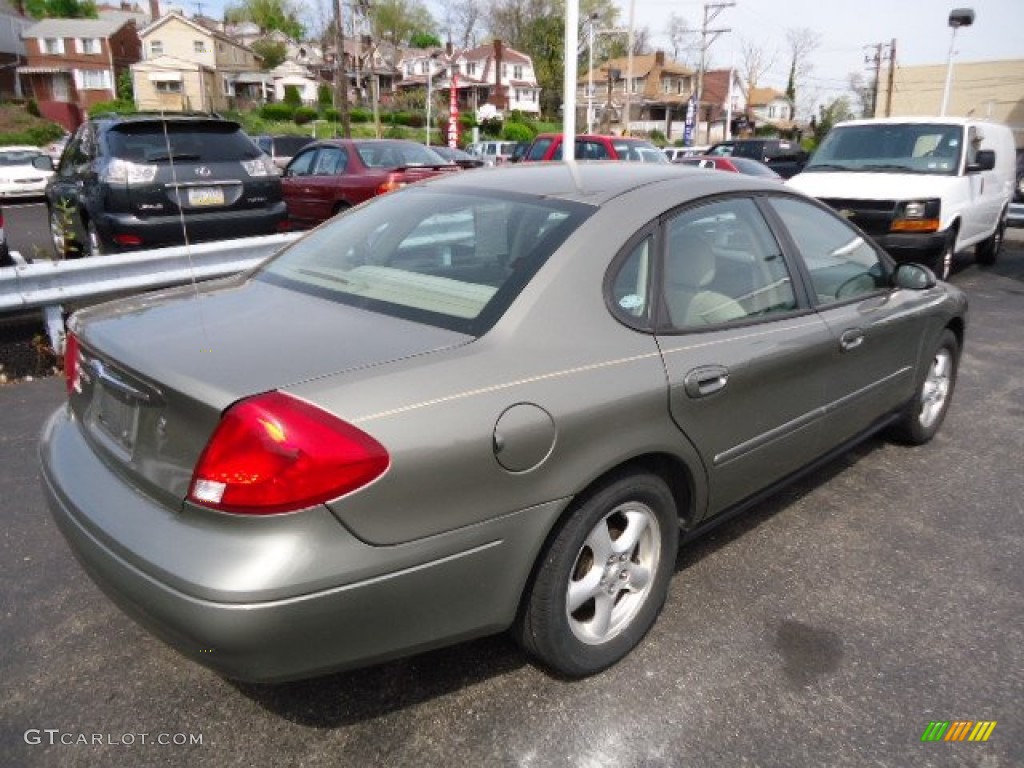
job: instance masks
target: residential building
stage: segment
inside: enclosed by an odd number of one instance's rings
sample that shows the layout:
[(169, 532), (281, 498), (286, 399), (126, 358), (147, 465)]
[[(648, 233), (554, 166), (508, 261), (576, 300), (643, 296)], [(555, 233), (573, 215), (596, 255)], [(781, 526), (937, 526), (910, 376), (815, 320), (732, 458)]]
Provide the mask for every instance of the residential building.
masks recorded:
[(53, 19), (44, 19), (24, 31), (27, 65), (18, 68), (24, 92), (36, 99), (42, 115), (72, 130), (81, 122), (89, 106), (116, 99), (118, 78), (139, 60), (141, 51), (138, 32), (132, 20)]
[[(950, 92), (946, 114), (952, 116), (983, 118), (1009, 125), (1014, 132), (1017, 147), (1024, 147), (1024, 58), (1019, 59), (972, 62), (954, 62)], [(875, 116), (921, 116), (940, 114), (947, 69), (947, 65), (898, 66), (895, 72), (892, 98), (890, 103), (887, 78), (882, 75)]]
[(22, 94), (21, 83), (16, 71), (17, 67), (26, 62), (26, 46), (22, 36), (25, 31), (37, 22), (27, 17), (17, 8), (5, 0), (0, 0), (0, 99), (20, 98)]
[[(687, 106), (696, 84), (696, 75), (691, 68), (666, 58), (662, 50), (652, 54), (632, 56), (632, 63), (625, 57), (607, 60), (579, 78), (577, 84), (578, 125), (587, 125), (587, 104), (592, 104), (597, 118), (595, 123), (601, 131), (627, 131), (633, 133), (643, 133), (655, 130), (662, 132), (667, 138), (682, 138)], [(630, 115), (626, 117), (627, 90)], [(592, 83), (594, 87), (594, 94), (587, 93)]]
[(491, 104), (501, 112), (516, 111), (539, 116), (541, 89), (538, 85), (532, 59), (527, 55), (505, 45), (498, 39), (489, 44), (457, 52), (450, 50), (409, 49), (404, 51), (398, 65), (402, 77), (398, 88), (425, 87), (429, 72), (433, 89), (449, 91), (454, 76), (460, 110), (475, 110), (485, 104)]
[(782, 131), (792, 130), (795, 126), (795, 115), (794, 104), (785, 94), (771, 88), (750, 87), (746, 93), (748, 117), (755, 126), (771, 125)]
[(176, 13), (169, 13), (139, 32), (143, 48), (143, 60), (132, 67), (134, 89), (137, 106), (143, 110), (182, 110), (215, 111), (228, 109), (236, 98), (258, 100), (265, 97), (264, 84), (242, 76), (260, 71), (262, 59), (250, 49), (219, 32)]
[[(746, 122), (746, 98), (741, 78), (735, 69), (706, 70), (703, 77), (703, 89), (699, 125), (694, 137), (694, 144), (711, 144), (733, 137), (740, 133)], [(732, 125), (727, 128), (727, 124), (731, 119)]]

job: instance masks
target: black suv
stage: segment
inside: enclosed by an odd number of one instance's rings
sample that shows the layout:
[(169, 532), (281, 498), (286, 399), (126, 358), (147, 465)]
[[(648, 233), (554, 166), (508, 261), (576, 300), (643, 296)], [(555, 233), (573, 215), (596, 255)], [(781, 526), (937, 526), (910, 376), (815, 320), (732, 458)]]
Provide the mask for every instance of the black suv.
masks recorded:
[(809, 153), (802, 149), (798, 142), (775, 138), (726, 140), (715, 144), (704, 154), (710, 156), (733, 156), (754, 159), (763, 163), (784, 178), (789, 178), (801, 171), (808, 160)]
[(68, 143), (46, 190), (51, 233), (58, 256), (88, 255), (182, 244), (195, 242), (274, 233), (287, 225), (286, 208), (282, 198), (280, 179), (272, 162), (234, 122), (210, 116), (136, 116), (94, 117), (81, 126)]

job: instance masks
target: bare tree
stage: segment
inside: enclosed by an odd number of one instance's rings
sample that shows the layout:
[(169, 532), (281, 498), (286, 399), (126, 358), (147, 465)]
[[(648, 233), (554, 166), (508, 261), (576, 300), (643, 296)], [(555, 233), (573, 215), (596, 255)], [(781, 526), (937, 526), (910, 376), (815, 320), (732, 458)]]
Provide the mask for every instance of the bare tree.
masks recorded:
[(773, 66), (778, 54), (773, 50), (768, 49), (754, 41), (742, 37), (740, 41), (741, 47), (742, 65), (741, 74), (749, 89), (757, 87), (761, 77)]
[(681, 16), (672, 11), (669, 16), (667, 28), (667, 36), (671, 46), (672, 60), (687, 63), (690, 57), (688, 55), (683, 59), (683, 55), (694, 45), (694, 36), (696, 32), (690, 28), (687, 21)]
[(877, 85), (874, 74), (868, 82), (861, 73), (850, 73), (848, 78), (849, 87), (854, 97), (856, 117), (872, 117), (875, 104), (875, 98), (877, 90)]
[(478, 43), (478, 27), (482, 21), (481, 4), (475, 0), (454, 0), (447, 8), (447, 31), (453, 42), (458, 48), (468, 48)]
[(790, 67), (786, 94), (796, 107), (797, 101), (797, 89), (812, 69), (810, 55), (819, 47), (821, 38), (820, 34), (808, 28), (789, 28), (786, 33), (787, 43), (790, 56)]

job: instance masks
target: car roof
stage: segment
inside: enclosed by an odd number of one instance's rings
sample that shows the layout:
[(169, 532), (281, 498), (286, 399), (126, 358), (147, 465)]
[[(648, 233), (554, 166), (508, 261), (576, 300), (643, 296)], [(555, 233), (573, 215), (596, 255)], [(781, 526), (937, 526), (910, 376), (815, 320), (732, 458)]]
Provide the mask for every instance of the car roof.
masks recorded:
[(449, 189), (453, 191), (506, 194), (511, 189), (524, 194), (590, 204), (600, 206), (617, 197), (639, 188), (658, 185), (685, 185), (691, 199), (719, 193), (749, 190), (779, 192), (779, 184), (749, 176), (722, 173), (708, 174), (696, 169), (670, 164), (640, 164), (605, 161), (588, 162), (551, 162), (515, 164), (493, 174), (450, 174), (429, 180), (423, 185), (433, 190)]

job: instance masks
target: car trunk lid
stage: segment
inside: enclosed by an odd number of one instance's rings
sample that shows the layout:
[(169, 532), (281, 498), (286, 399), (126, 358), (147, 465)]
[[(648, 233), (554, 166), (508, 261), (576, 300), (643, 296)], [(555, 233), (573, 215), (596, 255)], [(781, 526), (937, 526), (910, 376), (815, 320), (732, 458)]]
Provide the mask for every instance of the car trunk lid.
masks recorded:
[(473, 337), (304, 295), (270, 283), (235, 279), (194, 291), (183, 288), (84, 310), (71, 323), (79, 344), (78, 375), (71, 381), (70, 404), (90, 442), (135, 486), (173, 506), (183, 503), (195, 464), (225, 409), (239, 399), (304, 381), (377, 365), (466, 343)]

